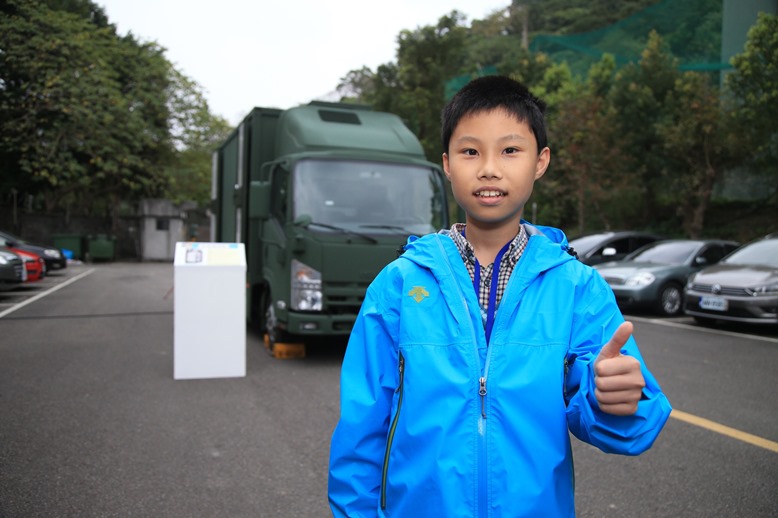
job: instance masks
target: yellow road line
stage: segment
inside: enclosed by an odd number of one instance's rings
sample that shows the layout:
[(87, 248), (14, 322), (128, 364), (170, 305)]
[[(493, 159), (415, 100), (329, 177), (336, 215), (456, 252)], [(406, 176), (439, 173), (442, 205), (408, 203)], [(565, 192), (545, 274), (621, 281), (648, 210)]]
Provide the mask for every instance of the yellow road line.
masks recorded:
[(778, 453), (778, 443), (767, 439), (744, 432), (715, 422), (704, 418), (673, 409), (671, 413), (671, 417), (721, 434), (765, 449)]

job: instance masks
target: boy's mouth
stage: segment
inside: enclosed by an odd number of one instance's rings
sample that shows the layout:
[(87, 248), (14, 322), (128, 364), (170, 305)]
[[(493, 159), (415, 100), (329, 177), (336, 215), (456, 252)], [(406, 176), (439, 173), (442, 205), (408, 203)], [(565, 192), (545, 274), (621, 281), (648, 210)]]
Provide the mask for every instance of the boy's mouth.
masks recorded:
[(493, 189), (482, 189), (475, 192), (474, 195), (481, 198), (496, 198), (504, 196), (505, 194), (504, 192), (499, 190)]

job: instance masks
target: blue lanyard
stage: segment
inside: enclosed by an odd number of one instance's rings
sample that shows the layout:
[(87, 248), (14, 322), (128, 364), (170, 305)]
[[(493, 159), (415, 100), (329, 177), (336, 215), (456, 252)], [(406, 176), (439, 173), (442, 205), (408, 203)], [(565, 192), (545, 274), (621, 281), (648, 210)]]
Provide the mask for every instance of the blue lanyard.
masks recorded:
[[(503, 256), (509, 248), (513, 240), (511, 240), (499, 251), (495, 259), (492, 274), (490, 286), (490, 290), (487, 309), (487, 317), (485, 329), (487, 345), (489, 344), (491, 333), (493, 327), (495, 316), (497, 302), (496, 301), (497, 288), (499, 281), (499, 271)], [(473, 284), (480, 307), (480, 272), (481, 268), (477, 258), (475, 260), (474, 277)]]

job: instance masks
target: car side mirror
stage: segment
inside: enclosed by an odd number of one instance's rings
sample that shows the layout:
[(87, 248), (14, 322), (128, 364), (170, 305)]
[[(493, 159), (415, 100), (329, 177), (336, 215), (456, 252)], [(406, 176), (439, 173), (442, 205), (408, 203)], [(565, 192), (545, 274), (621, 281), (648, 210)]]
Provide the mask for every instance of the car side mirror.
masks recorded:
[(695, 264), (699, 266), (707, 265), (709, 263), (708, 262), (707, 258), (700, 256), (695, 259)]
[(615, 256), (617, 252), (615, 248), (613, 247), (607, 247), (603, 249), (602, 254), (604, 256)]

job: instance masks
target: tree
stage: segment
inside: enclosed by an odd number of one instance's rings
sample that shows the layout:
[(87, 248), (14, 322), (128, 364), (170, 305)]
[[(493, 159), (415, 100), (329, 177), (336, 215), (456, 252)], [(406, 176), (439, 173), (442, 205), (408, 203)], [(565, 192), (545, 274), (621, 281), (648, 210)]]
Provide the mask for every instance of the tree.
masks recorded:
[(763, 174), (769, 179), (767, 184), (778, 185), (778, 104), (778, 16), (764, 13), (760, 13), (756, 23), (749, 31), (744, 51), (731, 60), (735, 70), (726, 77), (726, 84), (732, 93), (735, 106), (735, 118), (738, 129), (743, 138), (741, 146), (748, 150), (749, 164), (754, 172)]
[(428, 157), (440, 157), (442, 152), (440, 144), (440, 112), (445, 102), (444, 95), (445, 81), (459, 74), (463, 66), (466, 29), (461, 24), (465, 18), (459, 11), (453, 11), (447, 15), (440, 18), (437, 25), (421, 27), (413, 31), (403, 30), (398, 37), (397, 64), (397, 77), (401, 90), (397, 107), (399, 115), (404, 118), (421, 142)]
[(552, 146), (552, 165), (541, 185), (539, 192), (546, 194), (549, 190), (557, 210), (556, 219), (561, 226), (575, 222), (577, 236), (583, 234), (591, 228), (614, 228), (628, 221), (629, 210), (637, 196), (622, 166), (624, 159), (620, 150), (618, 129), (615, 110), (607, 100), (616, 61), (607, 54), (598, 64), (592, 67), (585, 82), (568, 79), (564, 85), (559, 83), (560, 72), (553, 74), (551, 84), (558, 84), (559, 88), (547, 97), (551, 104), (548, 117), (549, 135)]
[(670, 54), (667, 46), (656, 32), (652, 32), (640, 62), (626, 65), (616, 73), (609, 99), (618, 115), (616, 122), (627, 161), (623, 165), (635, 184), (641, 189), (640, 219), (647, 224), (654, 221), (659, 212), (661, 193), (667, 191), (667, 172), (679, 170), (678, 164), (665, 153), (664, 140), (657, 126), (667, 102), (671, 97), (680, 73), (677, 68), (677, 60)]
[(224, 118), (212, 114), (201, 87), (191, 79), (171, 67), (170, 72), (171, 79), (167, 94), (170, 116), (171, 136), (176, 148), (173, 160), (166, 170), (168, 185), (167, 197), (177, 203), (193, 201), (202, 207), (208, 205), (211, 194), (211, 157), (213, 152), (228, 136), (233, 129)]
[(178, 202), (192, 200), (204, 205), (210, 197), (211, 152), (231, 129), (225, 119), (212, 115), (199, 85), (176, 70), (164, 55), (165, 50), (153, 42), (139, 42), (130, 34), (120, 38), (102, 8), (87, 0), (9, 0), (0, 7), (0, 173), (0, 194), (8, 199), (33, 199), (47, 212), (58, 211), (112, 217), (115, 225), (121, 207), (147, 197), (166, 197)]
[(675, 159), (680, 164), (677, 169), (668, 172), (670, 188), (665, 195), (676, 208), (681, 217), (684, 234), (690, 238), (700, 238), (704, 228), (705, 214), (711, 200), (714, 187), (726, 169), (735, 165), (739, 154), (732, 135), (730, 114), (720, 100), (719, 89), (712, 85), (709, 78), (701, 73), (686, 72), (676, 81), (674, 91), (664, 108), (664, 115), (657, 123), (657, 131), (663, 138), (666, 160)]
[(121, 198), (131, 200), (160, 193), (164, 188), (164, 178), (156, 174), (160, 165), (169, 158), (171, 149), (167, 128), (167, 112), (164, 93), (167, 83), (168, 64), (156, 44), (139, 44), (131, 37), (117, 38), (111, 25), (100, 26), (75, 14), (49, 8), (37, 1), (10, 0), (4, 4), (0, 24), (0, 108), (0, 152), (4, 191), (14, 187), (28, 197), (41, 200), (48, 211), (67, 208), (89, 213), (101, 212), (115, 215)]

